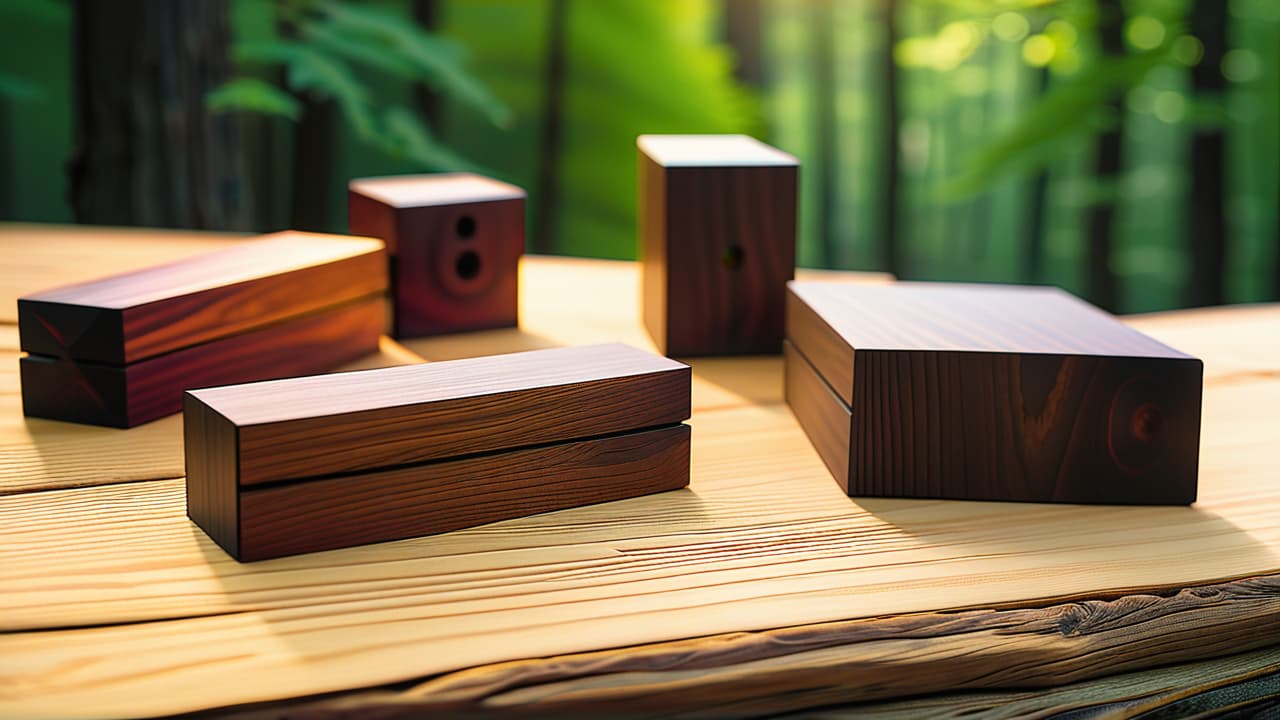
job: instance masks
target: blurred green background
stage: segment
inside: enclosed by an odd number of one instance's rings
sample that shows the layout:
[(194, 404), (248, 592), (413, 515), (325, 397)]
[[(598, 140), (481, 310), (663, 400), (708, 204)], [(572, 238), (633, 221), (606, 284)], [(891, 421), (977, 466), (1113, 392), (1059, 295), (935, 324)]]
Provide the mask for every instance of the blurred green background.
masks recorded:
[(0, 0), (0, 219), (253, 230), (345, 230), (345, 182), (355, 176), (471, 168), (515, 183), (529, 190), (529, 249), (536, 252), (627, 258), (635, 256), (635, 136), (641, 133), (746, 132), (798, 155), (803, 163), (799, 261), (804, 266), (891, 271), (901, 278), (1053, 283), (1120, 312), (1280, 298), (1280, 2), (1269, 0), (391, 0), (380, 1), (138, 0)]

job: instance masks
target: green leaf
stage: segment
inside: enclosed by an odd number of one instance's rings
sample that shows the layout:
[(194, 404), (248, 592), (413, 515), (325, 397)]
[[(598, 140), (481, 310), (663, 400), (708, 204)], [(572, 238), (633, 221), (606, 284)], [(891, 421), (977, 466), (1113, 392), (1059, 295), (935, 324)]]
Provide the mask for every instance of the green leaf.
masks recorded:
[(206, 96), (206, 106), (213, 112), (243, 111), (285, 117), (295, 121), (299, 118), (301, 110), (300, 105), (296, 98), (274, 86), (257, 78), (243, 77), (234, 79), (210, 91)]
[(0, 98), (16, 101), (24, 101), (39, 100), (44, 98), (44, 93), (41, 87), (27, 79), (13, 75), (0, 73)]
[(937, 190), (938, 200), (955, 201), (982, 192), (1012, 173), (1032, 171), (1052, 160), (1054, 144), (1076, 133), (1092, 129), (1098, 120), (1099, 114), (1115, 95), (1138, 85), (1152, 68), (1169, 61), (1167, 49), (1161, 48), (1150, 52), (1102, 60), (1049, 90), (1013, 127), (992, 143), (978, 150), (962, 174), (943, 183)]
[(319, 5), (330, 27), (318, 22), (320, 34), (334, 34), (351, 39), (342, 50), (348, 53), (361, 53), (363, 62), (389, 62), (384, 56), (374, 60), (367, 46), (384, 48), (396, 58), (395, 63), (402, 63), (412, 70), (411, 77), (479, 110), (495, 125), (506, 126), (512, 118), (509, 109), (463, 67), (464, 55), (461, 46), (449, 40), (423, 32), (406, 19), (387, 14), (372, 8), (335, 2), (324, 2)]
[(303, 31), (304, 36), (317, 50), (343, 57), (353, 62), (406, 79), (415, 79), (416, 67), (396, 52), (385, 45), (354, 34), (342, 32), (331, 24), (318, 22), (305, 25)]
[(387, 149), (391, 152), (413, 160), (428, 170), (444, 171), (473, 170), (477, 169), (470, 163), (437, 141), (419, 119), (409, 109), (402, 106), (393, 106), (385, 114), (385, 130), (382, 139)]

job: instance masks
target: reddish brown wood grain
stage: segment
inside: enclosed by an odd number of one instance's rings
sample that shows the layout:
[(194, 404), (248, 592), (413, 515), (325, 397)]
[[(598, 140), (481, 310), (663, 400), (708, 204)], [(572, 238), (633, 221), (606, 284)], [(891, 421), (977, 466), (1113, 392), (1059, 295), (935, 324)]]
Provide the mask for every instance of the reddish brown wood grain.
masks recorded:
[(24, 415), (115, 427), (131, 427), (180, 411), (183, 391), (195, 388), (268, 379), (329, 370), (348, 361), (376, 352), (385, 323), (386, 301), (379, 295), (332, 309), (320, 311), (244, 333), (207, 342), (125, 366), (114, 366), (32, 355), (20, 359)]
[(686, 365), (620, 344), (555, 349), (195, 390), (187, 394), (185, 413), (192, 418), (185, 436), (189, 514), (218, 543), (239, 559), (251, 560), (447, 531), (487, 522), (680, 487), (688, 482), (688, 428), (679, 423), (690, 415), (691, 371)]
[(128, 364), (379, 293), (387, 288), (386, 257), (380, 240), (286, 231), (164, 265), (28, 295), (18, 300), (21, 349), (30, 353), (112, 365)]
[(390, 270), (393, 301), (393, 334), (397, 337), (419, 337), (458, 331), (515, 326), (518, 321), (518, 263), (524, 249), (525, 192), (514, 186), (467, 172), (358, 179), (349, 183), (349, 227), (352, 232), (385, 239), (390, 250)]
[(239, 560), (250, 561), (445, 532), (513, 518), (683, 488), (689, 483), (690, 428), (683, 424), (652, 430), (626, 433), (605, 438), (557, 444), (341, 477), (244, 491), (239, 496)]
[(657, 346), (667, 355), (684, 356), (780, 353), (784, 327), (785, 285), (794, 275), (798, 162), (793, 157), (744, 136), (648, 136), (638, 138), (639, 241), (643, 275), (643, 312), (645, 323)]
[(191, 393), (239, 426), (238, 482), (244, 485), (406, 464), (677, 423), (689, 417), (691, 378), (689, 366), (621, 344), (563, 348), (371, 370), (202, 390)]
[(1100, 503), (1189, 504), (1196, 496), (1203, 363), (1134, 331), (1084, 303), (1053, 289), (902, 285), (889, 289), (793, 282), (788, 307), (787, 398), (797, 418), (839, 483), (852, 495)]

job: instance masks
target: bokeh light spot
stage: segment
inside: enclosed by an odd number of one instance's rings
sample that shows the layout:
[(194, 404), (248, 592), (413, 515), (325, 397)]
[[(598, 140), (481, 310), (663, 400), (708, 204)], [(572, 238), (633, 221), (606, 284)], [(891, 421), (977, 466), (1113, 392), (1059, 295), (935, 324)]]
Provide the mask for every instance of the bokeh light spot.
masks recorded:
[(1140, 50), (1150, 50), (1160, 46), (1164, 42), (1166, 31), (1164, 24), (1159, 20), (1150, 16), (1140, 15), (1131, 19), (1126, 26), (1125, 35), (1130, 45)]
[(1021, 13), (1013, 12), (1005, 12), (996, 16), (992, 22), (992, 31), (999, 40), (1010, 42), (1020, 42), (1026, 37), (1030, 29), (1028, 21)]
[(1053, 59), (1056, 51), (1056, 47), (1052, 39), (1043, 34), (1036, 34), (1027, 38), (1022, 45), (1022, 57), (1030, 65), (1037, 67), (1043, 67), (1049, 64)]

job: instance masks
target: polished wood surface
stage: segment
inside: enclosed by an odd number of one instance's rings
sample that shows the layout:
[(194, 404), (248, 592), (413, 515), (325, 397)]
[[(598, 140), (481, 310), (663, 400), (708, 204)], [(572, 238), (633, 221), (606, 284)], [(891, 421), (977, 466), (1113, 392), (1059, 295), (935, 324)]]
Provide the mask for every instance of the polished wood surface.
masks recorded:
[(209, 388), (185, 394), (188, 515), (234, 558), (248, 561), (436, 533), (539, 513), (678, 488), (688, 484), (688, 427), (678, 424), (690, 415), (690, 371), (686, 365), (620, 343), (529, 351), (511, 354)]
[[(1132, 626), (1126, 668), (1157, 667), (1172, 653), (1187, 660), (1232, 650), (1204, 636), (1222, 621), (1234, 624), (1225, 637), (1276, 643), (1275, 601), (1205, 590), (1214, 581), (1280, 572), (1275, 406), (1280, 405), (1280, 307), (1258, 306), (1126, 318), (1124, 322), (1206, 361), (1200, 493), (1193, 507), (1116, 507), (849, 498), (837, 488), (783, 401), (782, 359), (773, 357), (695, 359), (693, 365), (691, 483), (685, 490), (547, 514), (434, 536), (242, 565), (229, 558), (186, 518), (183, 480), (182, 465), (180, 417), (121, 432), (21, 417), (15, 363), (0, 375), (0, 491), (0, 645), (0, 716), (51, 717), (163, 714), (330, 693), (335, 705), (349, 699), (351, 716), (368, 716), (356, 688), (392, 694), (419, 687), (411, 701), (439, 705), (446, 692), (501, 676), (510, 688), (480, 705), (487, 714), (534, 714), (540, 698), (570, 687), (564, 674), (532, 672), (515, 688), (508, 670), (529, 660), (587, 652), (619, 662), (640, 652), (678, 653), (705, 637), (706, 646), (651, 688), (657, 696), (731, 665), (738, 676), (705, 690), (709, 706), (750, 698), (749, 685), (805, 688), (835, 679), (850, 692), (868, 692), (877, 671), (900, 655), (868, 642), (765, 663), (733, 663), (734, 639), (746, 640), (788, 626), (841, 629), (846, 621), (927, 612), (944, 622), (956, 608), (1041, 608), (1091, 598), (1191, 595), (1222, 599)], [(637, 319), (638, 272), (627, 263), (527, 257), (522, 261), (522, 327), (392, 344), (362, 362), (387, 363), (616, 340), (651, 348)], [(1049, 682), (1054, 667), (1088, 663), (1094, 637), (1046, 632), (989, 636), (963, 650), (973, 662), (1005, 663), (1006, 687), (1034, 668)], [(892, 648), (913, 653), (908, 680), (945, 678), (930, 661), (931, 642), (894, 634)], [(609, 664), (574, 663), (579, 694), (607, 691)], [(16, 358), (16, 332), (0, 327), (0, 343)], [(800, 278), (885, 279), (799, 271)], [(1013, 641), (1035, 643), (1035, 653), (1004, 653)], [(902, 702), (915, 695), (915, 682), (894, 685)], [(793, 710), (819, 696), (799, 691)]]
[(353, 233), (381, 238), (388, 243), (393, 304), (392, 335), (402, 338), (421, 337), (453, 332), (516, 326), (518, 321), (518, 263), (525, 246), (525, 193), (519, 187), (466, 172), (356, 179), (349, 183), (348, 202), (349, 229)]
[(638, 138), (638, 235), (643, 277), (643, 310), (645, 324), (660, 350), (672, 357), (780, 353), (783, 334), (784, 287), (794, 270), (798, 163), (795, 158), (746, 136), (693, 136), (647, 135)]
[(690, 417), (690, 371), (687, 365), (621, 344), (602, 345), (538, 350), (511, 354), (197, 390), (189, 394), (238, 427), (238, 483), (245, 485), (414, 463), (678, 423)]
[(381, 293), (387, 288), (384, 245), (375, 239), (293, 232), (283, 232), (162, 265), (28, 294), (17, 301), (22, 349), (30, 353), (112, 365), (128, 364)]
[(326, 371), (376, 351), (385, 326), (386, 306), (382, 296), (375, 296), (178, 350), (122, 367), (33, 355), (20, 359), (23, 408), (26, 416), (121, 428), (133, 427), (180, 411), (183, 391), (194, 388), (271, 379), (299, 374)]
[(239, 560), (252, 561), (440, 533), (554, 511), (680, 489), (689, 483), (690, 434), (688, 425), (679, 424), (662, 428), (618, 434), (599, 439), (559, 443), (320, 480), (249, 489), (239, 494)]
[(788, 301), (787, 399), (841, 488), (856, 496), (1143, 504), (1190, 504), (1196, 497), (1203, 363), (1142, 334), (1057, 289), (901, 283), (891, 287), (857, 287), (797, 282), (790, 285)]

